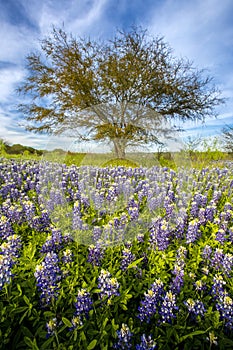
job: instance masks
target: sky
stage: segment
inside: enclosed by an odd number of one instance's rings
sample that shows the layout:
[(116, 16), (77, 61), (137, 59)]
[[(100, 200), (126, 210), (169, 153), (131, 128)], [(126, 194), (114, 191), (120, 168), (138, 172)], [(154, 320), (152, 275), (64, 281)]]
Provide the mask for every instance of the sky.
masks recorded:
[(184, 125), (185, 131), (180, 138), (184, 139), (188, 137), (212, 137), (219, 136), (223, 127), (227, 125), (233, 125), (233, 0), (227, 0), (119, 0), (0, 0), (0, 41), (1, 45), (0, 56), (0, 137), (12, 144), (19, 143), (41, 149), (58, 147), (60, 141), (47, 135), (38, 135), (26, 131), (22, 125), (23, 116), (17, 109), (17, 105), (22, 102), (22, 97), (16, 93), (16, 89), (26, 76), (25, 57), (30, 53), (40, 49), (40, 40), (51, 33), (52, 26), (62, 27), (64, 25), (66, 32), (79, 36), (89, 36), (94, 39), (102, 39), (111, 38), (117, 29), (128, 30), (133, 24), (146, 28), (151, 36), (162, 36), (171, 47), (176, 57), (185, 57), (192, 61), (194, 66), (200, 69), (207, 69), (214, 82), (222, 92), (222, 97), (226, 98), (226, 103), (217, 108), (218, 119), (206, 119), (205, 124), (189, 123)]

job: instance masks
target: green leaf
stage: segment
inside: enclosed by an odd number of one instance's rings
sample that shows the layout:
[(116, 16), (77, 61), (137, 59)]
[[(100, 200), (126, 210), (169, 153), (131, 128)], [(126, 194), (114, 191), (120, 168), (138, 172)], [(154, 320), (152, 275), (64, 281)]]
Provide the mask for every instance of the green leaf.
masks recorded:
[(185, 340), (190, 337), (198, 335), (204, 334), (210, 330), (212, 328), (210, 327), (204, 331), (198, 330), (190, 333), (184, 336), (179, 339), (179, 342), (181, 342)]
[(20, 319), (19, 324), (21, 324), (26, 316), (28, 315), (28, 311), (27, 309)]
[(30, 302), (26, 295), (24, 295), (23, 298), (25, 302), (28, 306), (30, 306)]
[(87, 350), (91, 350), (94, 349), (97, 343), (97, 340), (96, 339), (92, 340), (92, 342), (87, 346)]
[(136, 267), (138, 263), (140, 263), (143, 259), (144, 258), (139, 258), (141, 259), (138, 259), (130, 264), (129, 266), (128, 264), (128, 269), (131, 268)]
[(72, 323), (67, 319), (68, 318), (62, 317), (62, 320), (65, 325), (70, 328), (72, 327)]
[(106, 317), (103, 323), (103, 330), (105, 328), (108, 321), (108, 317), (107, 319)]
[(24, 341), (30, 348), (34, 348), (34, 344), (32, 340), (28, 337), (24, 337)]

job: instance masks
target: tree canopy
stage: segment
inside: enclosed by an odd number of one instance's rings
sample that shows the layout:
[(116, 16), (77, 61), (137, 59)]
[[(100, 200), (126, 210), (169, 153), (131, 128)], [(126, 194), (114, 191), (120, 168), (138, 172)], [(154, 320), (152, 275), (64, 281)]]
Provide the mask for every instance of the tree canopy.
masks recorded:
[(233, 153), (233, 126), (232, 126), (229, 125), (224, 128), (223, 127), (222, 134), (222, 139), (225, 150), (230, 153)]
[[(196, 120), (204, 120), (208, 116), (215, 116), (215, 107), (223, 101), (219, 91), (213, 83), (212, 78), (206, 75), (205, 71), (196, 69), (190, 61), (186, 59), (174, 57), (171, 48), (162, 37), (150, 37), (147, 31), (136, 27), (127, 32), (117, 31), (115, 36), (112, 40), (98, 41), (69, 35), (62, 29), (53, 28), (52, 34), (41, 41), (41, 51), (29, 54), (26, 58), (28, 75), (17, 91), (27, 95), (27, 102), (20, 104), (19, 108), (24, 113), (27, 123), (27, 129), (38, 133), (43, 132), (54, 134), (71, 131), (81, 140), (104, 140), (112, 143), (118, 157), (124, 157), (126, 148), (131, 145), (140, 144), (159, 143), (161, 134), (171, 136), (171, 131), (176, 129), (177, 121)], [(32, 97), (28, 103), (28, 95)]]

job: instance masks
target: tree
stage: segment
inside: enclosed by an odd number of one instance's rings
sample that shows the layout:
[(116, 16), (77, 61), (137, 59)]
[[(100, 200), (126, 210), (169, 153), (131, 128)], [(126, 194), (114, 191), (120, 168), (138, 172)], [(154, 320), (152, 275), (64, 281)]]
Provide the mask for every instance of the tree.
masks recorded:
[(233, 153), (233, 126), (226, 126), (222, 131), (222, 138), (225, 150), (230, 153)]
[(0, 139), (0, 155), (3, 156), (5, 155), (8, 147), (9, 147), (9, 143), (5, 140), (1, 138)]
[(160, 37), (151, 38), (145, 30), (135, 27), (128, 32), (118, 31), (113, 39), (102, 42), (83, 38), (76, 38), (63, 30), (54, 28), (50, 36), (41, 41), (41, 52), (28, 55), (26, 59), (28, 75), (17, 91), (31, 97), (31, 101), (27, 103), (22, 103), (19, 107), (24, 114), (27, 122), (27, 129), (38, 133), (43, 132), (55, 134), (72, 131), (79, 140), (90, 140), (107, 141), (113, 144), (117, 157), (124, 158), (126, 148), (132, 145), (158, 143), (161, 135), (171, 135), (173, 130), (177, 130), (176, 124), (180, 120), (205, 120), (205, 117), (215, 115), (215, 106), (223, 102), (220, 93), (213, 83), (211, 78), (202, 70), (195, 69), (190, 61), (173, 57), (171, 47)]

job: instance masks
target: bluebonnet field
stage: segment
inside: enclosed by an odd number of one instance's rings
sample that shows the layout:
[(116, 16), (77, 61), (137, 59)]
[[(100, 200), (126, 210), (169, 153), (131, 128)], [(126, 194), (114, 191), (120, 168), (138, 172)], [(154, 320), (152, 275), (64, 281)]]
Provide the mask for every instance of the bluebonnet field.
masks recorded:
[(181, 168), (176, 171), (160, 167), (134, 169), (121, 167), (107, 168), (67, 166), (45, 162), (1, 160), (0, 167), (0, 317), (1, 321), (0, 342), (2, 349), (177, 349), (233, 349), (233, 282), (232, 278), (233, 208), (232, 199), (233, 177), (233, 165), (229, 163), (225, 168)]

